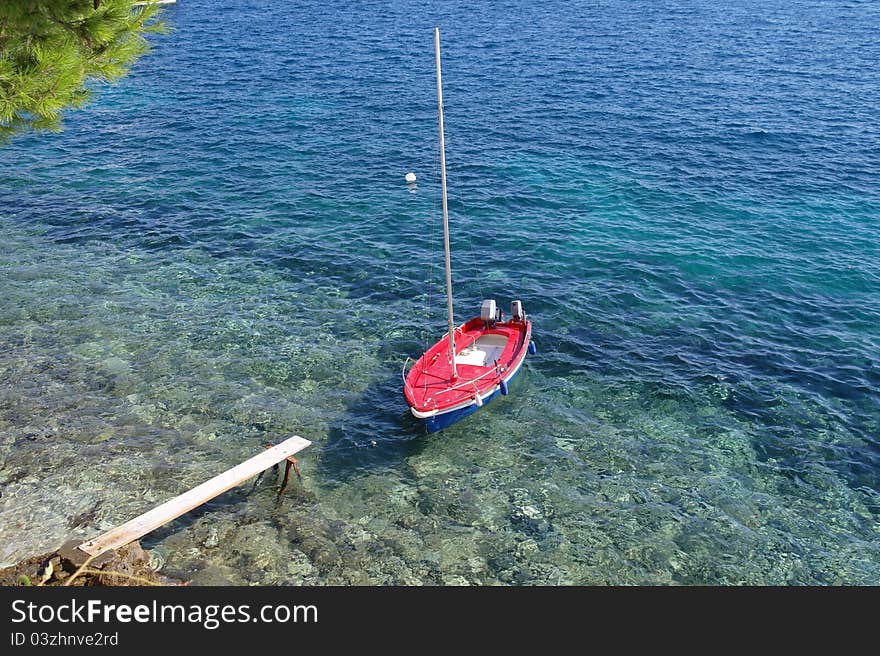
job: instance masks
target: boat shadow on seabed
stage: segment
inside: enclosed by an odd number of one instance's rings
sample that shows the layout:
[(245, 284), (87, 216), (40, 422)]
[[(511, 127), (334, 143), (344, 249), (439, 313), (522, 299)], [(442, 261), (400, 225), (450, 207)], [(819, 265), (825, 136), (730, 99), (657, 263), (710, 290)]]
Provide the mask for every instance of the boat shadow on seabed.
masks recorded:
[(395, 373), (372, 385), (360, 396), (352, 400), (347, 409), (329, 428), (326, 441), (320, 446), (317, 462), (313, 465), (320, 479), (327, 482), (344, 481), (352, 476), (378, 470), (399, 468), (409, 457), (422, 451), (429, 442), (430, 438), (419, 421), (410, 415), (407, 405), (401, 401), (399, 373)]
[[(399, 372), (394, 372), (375, 385), (371, 385), (365, 393), (352, 402), (342, 417), (329, 428), (326, 442), (317, 450), (318, 458), (310, 466), (324, 483), (344, 482), (353, 476), (383, 470), (404, 468), (408, 458), (420, 454), (437, 440), (452, 441), (473, 439), (475, 433), (491, 432), (494, 422), (486, 420), (496, 416), (503, 416), (518, 399), (513, 395), (494, 399), (487, 409), (489, 414), (481, 413), (465, 418), (440, 432), (428, 433), (423, 422), (413, 417), (400, 392), (402, 383)], [(529, 385), (528, 367), (524, 366), (522, 372), (510, 383), (513, 390)]]

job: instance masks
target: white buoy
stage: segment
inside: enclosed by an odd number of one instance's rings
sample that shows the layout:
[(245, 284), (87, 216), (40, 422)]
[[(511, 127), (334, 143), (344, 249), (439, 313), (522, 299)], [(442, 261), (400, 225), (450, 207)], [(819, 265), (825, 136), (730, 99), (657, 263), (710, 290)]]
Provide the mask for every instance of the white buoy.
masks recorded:
[(405, 179), (408, 184), (412, 184), (416, 182), (416, 175), (412, 172), (410, 172), (405, 175)]

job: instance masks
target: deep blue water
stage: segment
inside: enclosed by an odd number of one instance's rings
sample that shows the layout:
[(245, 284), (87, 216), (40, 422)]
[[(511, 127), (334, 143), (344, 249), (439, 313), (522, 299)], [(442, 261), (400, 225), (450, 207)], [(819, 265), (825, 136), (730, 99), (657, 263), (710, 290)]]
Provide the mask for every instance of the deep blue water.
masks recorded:
[[(3, 564), (115, 525), (292, 433), (314, 441), (301, 458), (304, 478), (277, 504), (268, 483), (232, 492), (145, 540), (168, 571), (199, 583), (534, 584), (876, 584), (880, 579), (880, 71), (880, 7), (870, 2), (562, 2), (333, 4), (182, 0), (164, 12), (173, 30), (117, 85), (96, 85), (92, 104), (67, 116), (64, 133), (24, 135), (0, 151), (0, 553)], [(539, 346), (509, 395), (438, 435), (424, 436), (408, 413), (399, 387), (402, 364), (445, 330), (432, 27), (441, 26), (456, 319), (476, 314), (481, 298), (523, 299)], [(403, 183), (409, 170), (420, 177), (416, 188)]]

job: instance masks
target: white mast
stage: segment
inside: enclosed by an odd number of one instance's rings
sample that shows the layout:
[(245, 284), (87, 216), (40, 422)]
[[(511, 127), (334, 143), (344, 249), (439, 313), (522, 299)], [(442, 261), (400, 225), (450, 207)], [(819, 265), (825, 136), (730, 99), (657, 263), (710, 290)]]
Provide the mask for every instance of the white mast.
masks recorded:
[(447, 295), (448, 329), (450, 350), (449, 355), (453, 367), (452, 375), (453, 379), (457, 378), (457, 369), (455, 359), (455, 349), (454, 338), (455, 328), (453, 314), (453, 307), (450, 246), (448, 222), (448, 213), (446, 183), (445, 150), (443, 112), (439, 28), (435, 27), (434, 34), (437, 76), (437, 89), (440, 143), (441, 182), (442, 194), (442, 203), (446, 285)]

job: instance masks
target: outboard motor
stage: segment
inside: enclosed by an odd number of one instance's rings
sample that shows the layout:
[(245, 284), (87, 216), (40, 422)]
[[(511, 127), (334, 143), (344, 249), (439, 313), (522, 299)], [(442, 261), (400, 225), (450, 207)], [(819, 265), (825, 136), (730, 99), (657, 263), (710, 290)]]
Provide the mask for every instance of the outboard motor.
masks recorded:
[(516, 300), (511, 303), (511, 316), (514, 321), (525, 321), (526, 316), (523, 310), (521, 300)]
[(491, 324), (502, 320), (502, 314), (499, 308), (497, 308), (495, 300), (488, 299), (482, 301), (480, 318), (488, 324)]

